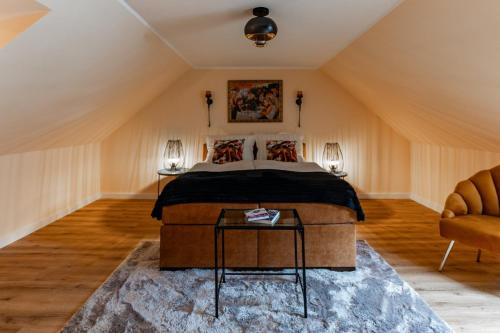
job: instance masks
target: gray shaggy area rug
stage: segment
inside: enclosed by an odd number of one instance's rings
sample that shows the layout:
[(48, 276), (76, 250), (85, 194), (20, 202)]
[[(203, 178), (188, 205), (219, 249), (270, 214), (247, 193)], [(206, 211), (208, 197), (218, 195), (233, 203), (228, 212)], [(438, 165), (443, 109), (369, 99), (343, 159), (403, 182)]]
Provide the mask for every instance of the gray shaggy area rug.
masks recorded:
[(414, 290), (402, 280), (391, 266), (365, 242), (357, 241), (357, 270), (352, 272), (338, 272), (322, 269), (307, 269), (308, 319), (303, 318), (303, 303), (300, 288), (291, 276), (228, 276), (221, 290), (219, 319), (214, 318), (214, 270), (193, 269), (178, 271), (159, 271), (159, 242), (142, 242), (63, 328), (63, 332), (290, 332), (452, 332), (451, 328), (439, 318)]

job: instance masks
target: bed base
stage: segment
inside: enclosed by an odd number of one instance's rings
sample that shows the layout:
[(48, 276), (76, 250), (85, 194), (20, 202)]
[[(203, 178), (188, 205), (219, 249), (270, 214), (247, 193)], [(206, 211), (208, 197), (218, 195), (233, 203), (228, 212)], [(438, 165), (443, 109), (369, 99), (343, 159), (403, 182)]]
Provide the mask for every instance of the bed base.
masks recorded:
[[(214, 260), (213, 246), (214, 226), (222, 208), (250, 209), (261, 206), (280, 209), (293, 208), (297, 209), (305, 228), (306, 263), (307, 268), (323, 268), (347, 271), (356, 269), (356, 245), (355, 212), (348, 208), (336, 205), (305, 203), (267, 203), (263, 204), (207, 203), (183, 204), (165, 207), (163, 211), (163, 224), (161, 228), (160, 270), (178, 270), (196, 268), (213, 268)], [(256, 267), (260, 269), (278, 269), (293, 267), (293, 231), (274, 232), (262, 230), (227, 230), (225, 234), (226, 242), (226, 266), (241, 269)]]

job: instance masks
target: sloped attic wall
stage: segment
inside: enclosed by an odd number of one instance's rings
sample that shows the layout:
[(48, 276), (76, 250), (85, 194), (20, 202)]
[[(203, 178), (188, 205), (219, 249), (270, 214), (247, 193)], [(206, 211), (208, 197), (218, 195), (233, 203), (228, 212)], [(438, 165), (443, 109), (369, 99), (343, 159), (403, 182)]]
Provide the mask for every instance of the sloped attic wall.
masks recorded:
[(466, 0), (407, 0), (327, 64), (322, 69), (400, 133), (412, 140), (412, 192), (417, 200), (440, 210), (447, 195), (458, 181), (480, 170), (500, 163), (500, 93), (500, 44), (497, 39), (500, 28), (500, 2), (493, 0), (470, 1)]
[[(102, 194), (112, 197), (156, 197), (156, 172), (162, 165), (162, 156), (166, 141), (172, 138), (181, 138), (187, 154), (187, 167), (201, 160), (202, 145), (207, 134), (260, 133), (297, 132), (304, 134), (307, 147), (307, 160), (321, 162), (322, 150), (325, 142), (336, 141), (341, 142), (346, 162), (345, 167), (349, 174), (348, 180), (363, 194), (387, 197), (407, 197), (409, 190), (409, 142), (395, 132), (377, 116), (368, 110), (324, 73), (316, 70), (192, 70), (184, 75), (153, 103), (140, 112), (102, 143)], [(227, 81), (233, 79), (283, 79), (284, 123), (227, 123)], [(204, 97), (205, 90), (212, 90), (215, 100), (212, 110), (212, 127), (207, 127), (207, 112)], [(302, 115), (302, 128), (297, 127), (298, 115), (295, 99), (296, 90), (303, 90), (305, 94)]]
[(124, 123), (130, 116), (164, 90), (166, 86), (190, 67), (144, 26), (117, 1), (85, 0), (66, 1), (62, 0), (44, 0), (40, 1), (49, 8), (50, 12), (0, 51), (0, 154), (39, 150), (63, 146), (80, 145), (100, 141)]
[(67, 147), (0, 156), (0, 248), (11, 243), (93, 201), (100, 197), (100, 144), (87, 144), (87, 145)]
[(17, 36), (28, 28), (47, 13), (49, 9), (34, 0), (2, 0), (0, 3), (0, 49)]
[(164, 44), (117, 1), (87, 0), (39, 0), (50, 12), (0, 50), (0, 212), (0, 247), (19, 238), (94, 199), (100, 194), (100, 141), (120, 126), (190, 67)]

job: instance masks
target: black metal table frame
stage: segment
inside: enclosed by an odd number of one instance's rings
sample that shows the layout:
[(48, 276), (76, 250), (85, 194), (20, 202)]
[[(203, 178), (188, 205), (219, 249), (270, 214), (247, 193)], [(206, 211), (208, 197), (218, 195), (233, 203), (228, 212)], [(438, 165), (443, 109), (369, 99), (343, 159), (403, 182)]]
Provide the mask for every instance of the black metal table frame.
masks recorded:
[[(297, 211), (293, 208), (293, 213), (298, 222), (297, 226), (282, 226), (278, 225), (270, 226), (256, 224), (254, 225), (243, 225), (219, 226), (219, 223), (224, 216), (225, 212), (233, 209), (222, 209), (214, 229), (214, 253), (215, 263), (214, 267), (215, 277), (215, 317), (218, 318), (220, 288), (226, 281), (226, 275), (284, 275), (295, 276), (295, 284), (299, 283), (303, 294), (304, 312), (304, 318), (307, 318), (307, 295), (306, 276), (305, 253), (305, 234), (303, 225)], [(225, 247), (224, 230), (271, 230), (275, 231), (286, 230), (290, 230), (294, 231), (294, 255), (295, 273), (279, 272), (226, 272), (225, 261)], [(302, 278), (299, 273), (297, 247), (297, 233), (301, 235), (302, 265)], [(219, 233), (221, 237), (222, 266), (221, 269), (222, 273), (219, 279), (218, 244)], [(249, 270), (259, 270), (258, 266), (253, 268), (246, 268)]]

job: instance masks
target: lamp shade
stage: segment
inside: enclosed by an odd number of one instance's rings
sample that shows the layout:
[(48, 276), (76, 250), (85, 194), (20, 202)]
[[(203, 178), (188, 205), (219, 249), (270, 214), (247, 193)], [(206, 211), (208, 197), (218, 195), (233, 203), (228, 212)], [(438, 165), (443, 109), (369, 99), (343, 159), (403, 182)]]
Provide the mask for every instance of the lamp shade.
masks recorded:
[(331, 172), (335, 172), (334, 173), (343, 171), (344, 161), (342, 151), (338, 143), (326, 143), (324, 148), (323, 155), (322, 159), (323, 167)]
[(163, 162), (165, 169), (175, 170), (183, 167), (184, 163), (184, 152), (181, 140), (168, 140), (164, 151)]

